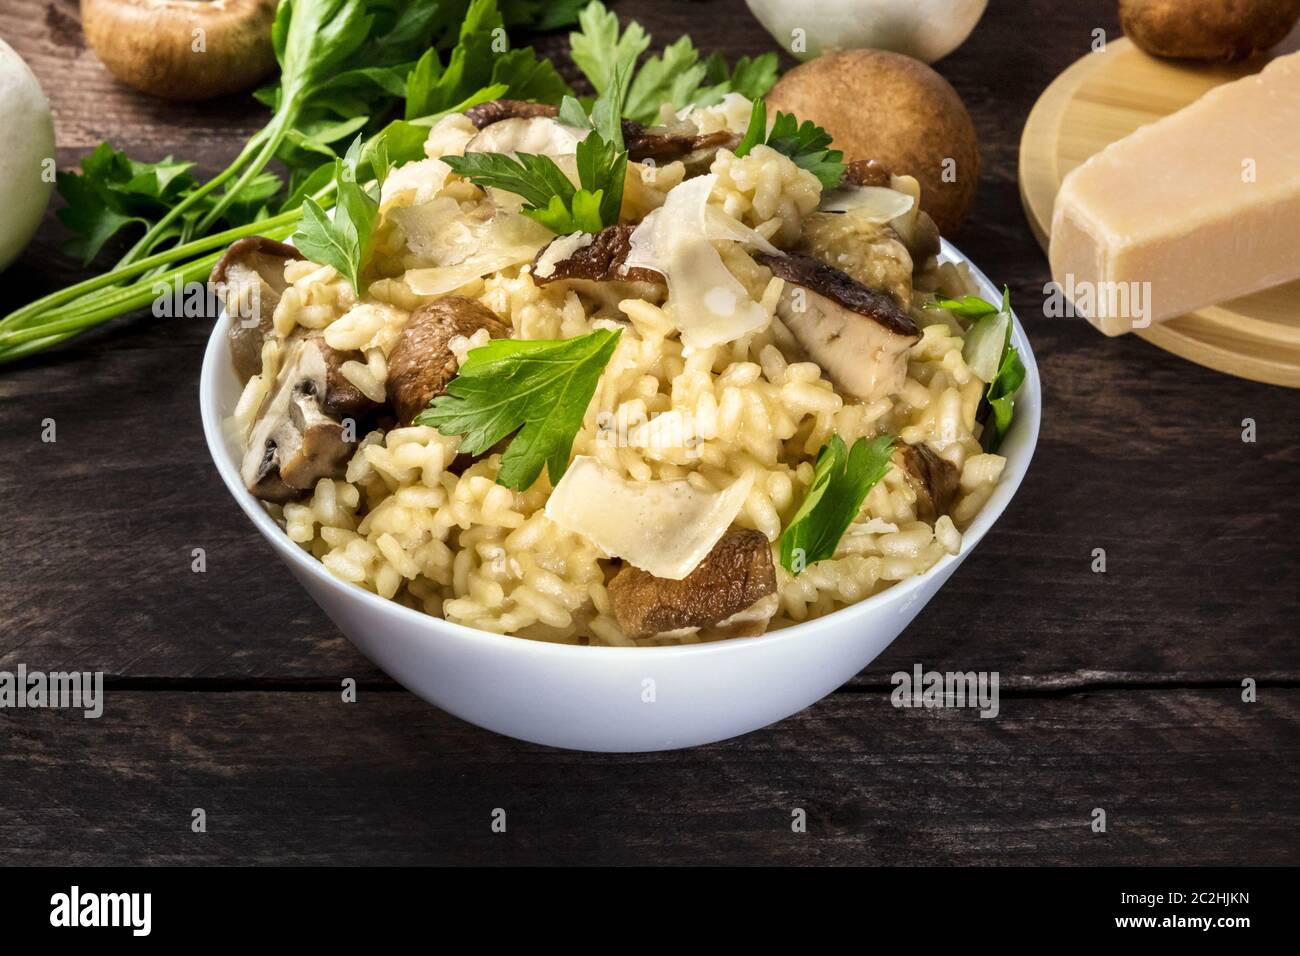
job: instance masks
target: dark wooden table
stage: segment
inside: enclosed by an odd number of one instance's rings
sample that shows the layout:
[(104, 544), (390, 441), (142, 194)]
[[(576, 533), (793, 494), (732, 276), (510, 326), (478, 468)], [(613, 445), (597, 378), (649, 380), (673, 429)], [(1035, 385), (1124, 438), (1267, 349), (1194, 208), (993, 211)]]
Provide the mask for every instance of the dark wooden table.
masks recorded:
[[(1300, 826), (1300, 586), (1300, 395), (1229, 377), (1183, 362), (1134, 338), (1107, 340), (1080, 321), (1040, 317), (1047, 266), (1024, 221), (1016, 186), (1017, 136), (1034, 99), (1055, 75), (1088, 49), (1095, 27), (1119, 35), (1110, 0), (994, 0), (972, 40), (937, 66), (967, 101), (981, 136), (984, 171), (975, 210), (958, 243), (997, 281), (1009, 283), (1037, 353), (1046, 389), (1042, 436), (1029, 477), (1004, 518), (902, 638), (850, 684), (801, 714), (738, 740), (682, 752), (626, 756), (560, 752), (495, 736), (437, 711), (392, 683), (342, 637), (270, 553), (224, 491), (204, 449), (196, 388), (207, 322), (130, 317), (0, 373), (4, 530), (0, 558), (0, 670), (104, 670), (109, 690), (101, 720), (61, 710), (0, 710), (0, 860), (7, 863), (962, 863), (1297, 863)], [(145, 160), (173, 153), (216, 171), (262, 121), (245, 99), (171, 107), (118, 87), (84, 46), (72, 0), (5, 0), (0, 31), (37, 72), (54, 106), (62, 168), (106, 138)], [(689, 31), (699, 45), (733, 57), (774, 47), (740, 1), (625, 0), (617, 10), (644, 23), (661, 44)], [(918, 663), (942, 670), (998, 670), (1003, 687), (1000, 717), (984, 721), (972, 710), (900, 710), (889, 706), (890, 675)], [(52, 214), (29, 252), (0, 279), (0, 305), (11, 307), (76, 277)], [(494, 807), (509, 809), (508, 833), (490, 832)], [(355, 705), (339, 699), (346, 676), (361, 688)], [(790, 832), (794, 807), (807, 810), (807, 833)], [(206, 549), (207, 573), (191, 572), (193, 547)], [(206, 810), (207, 833), (191, 832), (193, 809)], [(45, 418), (57, 421), (57, 443), (40, 440)], [(1242, 442), (1242, 419), (1257, 422), (1257, 442)], [(1107, 572), (1092, 572), (1093, 549), (1106, 549)], [(1089, 828), (1096, 807), (1107, 811), (1106, 833)], [(1258, 701), (1242, 702), (1244, 678), (1257, 682)]]

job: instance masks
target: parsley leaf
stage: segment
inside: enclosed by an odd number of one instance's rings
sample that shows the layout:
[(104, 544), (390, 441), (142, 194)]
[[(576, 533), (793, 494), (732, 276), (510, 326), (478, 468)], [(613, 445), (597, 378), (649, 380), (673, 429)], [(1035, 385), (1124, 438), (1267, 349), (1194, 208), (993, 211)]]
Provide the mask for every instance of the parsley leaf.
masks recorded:
[(803, 501), (780, 538), (780, 558), (783, 568), (796, 576), (813, 563), (833, 556), (844, 533), (857, 516), (869, 491), (889, 470), (894, 438), (887, 435), (871, 440), (859, 438), (849, 451), (839, 435), (833, 435), (818, 453), (813, 482)]
[(67, 242), (65, 251), (82, 259), (83, 265), (89, 263), (118, 232), (132, 224), (150, 226), (182, 196), (193, 190), (197, 182), (188, 173), (193, 163), (176, 161), (170, 155), (156, 163), (144, 163), (133, 160), (107, 143), (101, 143), (91, 154), (80, 161), (81, 173), (62, 171), (57, 174), (57, 188), (67, 205), (57, 213), (58, 219), (78, 237)]
[(1005, 286), (1000, 307), (971, 294), (958, 299), (938, 299), (925, 307), (935, 309), (945, 309), (956, 315), (977, 320), (967, 332), (962, 356), (977, 376), (988, 382), (980, 412), (977, 416), (985, 424), (980, 443), (987, 452), (996, 453), (1011, 424), (1014, 412), (1014, 397), (1025, 380), (1026, 371), (1017, 349), (1011, 343), (1012, 322), (1009, 288)]
[(754, 100), (765, 94), (777, 80), (777, 54), (768, 52), (752, 59), (744, 56), (730, 73), (723, 58), (716, 53), (702, 61), (690, 38), (684, 35), (656, 55), (647, 56), (638, 69), (637, 63), (651, 45), (651, 38), (640, 24), (634, 21), (620, 31), (617, 15), (598, 2), (591, 2), (578, 15), (579, 31), (570, 34), (572, 59), (599, 94), (605, 91), (620, 70), (629, 76), (629, 90), (623, 116), (649, 125), (658, 121), (661, 103), (670, 102), (676, 109), (688, 105), (712, 105), (734, 90)]
[(1014, 412), (1014, 397), (1025, 380), (1026, 370), (1016, 348), (1009, 345), (997, 374), (989, 386), (986, 396), (992, 411), (991, 421), (986, 422), (985, 430), (981, 437), (985, 449), (991, 453), (997, 452), (1010, 426)]
[(545, 464), (552, 486), (558, 482), (566, 470), (573, 443), (604, 370), (616, 347), (622, 332), (600, 329), (568, 340), (528, 340), (498, 339), (470, 351), (456, 378), (449, 383), (446, 394), (435, 399), (415, 419), (416, 424), (436, 427), (444, 434), (464, 435), (461, 450), (478, 456), (509, 435), (515, 434), (501, 460), (497, 483), (520, 491), (532, 486)]
[(736, 156), (746, 156), (756, 145), (763, 144), (787, 156), (797, 165), (813, 173), (821, 182), (823, 189), (837, 188), (845, 169), (842, 151), (829, 149), (831, 137), (824, 129), (809, 121), (800, 122), (792, 115), (777, 111), (770, 131), (766, 126), (766, 106), (761, 99), (754, 103), (749, 124), (745, 134), (735, 151)]
[(458, 43), (450, 54), (445, 67), (436, 49), (429, 49), (420, 58), (407, 78), (405, 86), (405, 120), (410, 120), (442, 113), (460, 105), (485, 87), (501, 85), (506, 88), (495, 95), (519, 99), (555, 102), (568, 92), (568, 87), (549, 60), (538, 60), (531, 47), (499, 51), (496, 46), (504, 28), (504, 19), (493, 0), (475, 0), (469, 7), (460, 30)]
[(361, 273), (370, 252), (373, 229), (378, 218), (381, 183), (388, 170), (388, 158), (382, 140), (366, 149), (372, 172), (378, 181), (365, 186), (358, 183), (358, 170), (362, 156), (362, 139), (358, 136), (343, 159), (336, 159), (334, 167), (337, 186), (337, 196), (332, 219), (311, 197), (303, 201), (303, 220), (292, 238), (298, 249), (314, 262), (330, 265), (347, 278), (357, 293), (361, 293)]
[(753, 101), (758, 101), (774, 86), (779, 77), (777, 53), (767, 52), (753, 58), (743, 55), (729, 71), (725, 59), (720, 53), (714, 52), (705, 61), (707, 77), (713, 85), (701, 88), (691, 98), (690, 102), (699, 106), (707, 106), (720, 102), (727, 93), (736, 92)]
[(644, 29), (634, 21), (620, 33), (617, 15), (598, 2), (592, 2), (585, 7), (578, 17), (579, 31), (570, 34), (571, 57), (599, 94), (611, 84), (617, 70), (630, 74), (638, 58), (649, 47), (651, 39)]
[(478, 153), (441, 157), (455, 172), (482, 187), (500, 188), (518, 194), (526, 200), (521, 212), (560, 235), (576, 232), (594, 233), (618, 222), (626, 176), (627, 158), (621, 131), (621, 105), (627, 90), (627, 75), (620, 70), (595, 102), (588, 118), (575, 99), (565, 96), (559, 114), (571, 125), (590, 128), (591, 132), (576, 146), (575, 157), (580, 186), (576, 189), (566, 174), (551, 157), (520, 152), (515, 154)]

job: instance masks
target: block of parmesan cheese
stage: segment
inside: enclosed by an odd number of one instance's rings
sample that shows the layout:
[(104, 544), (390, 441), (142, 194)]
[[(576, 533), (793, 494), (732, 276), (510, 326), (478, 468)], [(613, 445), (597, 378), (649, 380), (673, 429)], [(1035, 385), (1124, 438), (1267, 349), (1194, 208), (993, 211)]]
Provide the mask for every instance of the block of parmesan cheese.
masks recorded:
[(1053, 278), (1080, 313), (1110, 336), (1300, 278), (1300, 52), (1273, 60), (1261, 73), (1215, 88), (1182, 110), (1138, 130), (1095, 155), (1065, 178), (1054, 209), (1049, 256)]

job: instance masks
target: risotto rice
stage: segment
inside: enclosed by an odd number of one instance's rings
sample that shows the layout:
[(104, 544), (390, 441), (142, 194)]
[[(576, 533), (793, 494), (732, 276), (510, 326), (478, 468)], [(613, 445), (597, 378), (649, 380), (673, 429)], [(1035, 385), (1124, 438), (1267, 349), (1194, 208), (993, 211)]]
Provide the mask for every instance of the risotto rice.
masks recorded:
[[(963, 360), (963, 326), (951, 313), (930, 306), (936, 295), (957, 297), (977, 292), (963, 266), (913, 259), (890, 225), (862, 222), (854, 240), (851, 213), (827, 225), (818, 179), (775, 150), (760, 145), (743, 157), (719, 148), (707, 171), (715, 176), (709, 203), (782, 250), (819, 236), (843, 254), (838, 269), (866, 275), (900, 299), (921, 333), (906, 355), (906, 378), (893, 393), (865, 402), (848, 396), (806, 355), (776, 311), (784, 284), (734, 240), (714, 243), (727, 269), (767, 316), (763, 328), (716, 346), (688, 349), (681, 340), (670, 297), (628, 295), (635, 285), (614, 282), (599, 290), (536, 280), (531, 254), (472, 276), (437, 258), (442, 244), (465, 234), (483, 251), (526, 238), (493, 234), (488, 207), (511, 202), (458, 177), (437, 157), (461, 154), (478, 130), (459, 114), (434, 126), (425, 149), (429, 159), (395, 171), (385, 185), (368, 282), (359, 298), (336, 270), (301, 259), (287, 261), (259, 373), (248, 380), (230, 426), (245, 439), (270, 394), (296, 329), (319, 331), (329, 348), (356, 354), (340, 372), (367, 400), (384, 402), (389, 361), (411, 312), (441, 295), (463, 295), (492, 311), (518, 340), (567, 339), (602, 328), (623, 330), (573, 444), (573, 456), (587, 456), (632, 482), (683, 480), (700, 491), (721, 491), (743, 477), (752, 481), (734, 526), (759, 532), (774, 546), (810, 488), (819, 449), (835, 434), (847, 442), (884, 434), (927, 448), (954, 468), (960, 482), (950, 508), (927, 522), (914, 485), (896, 463), (873, 488), (833, 556), (794, 576), (777, 563), (774, 629), (820, 617), (923, 572), (960, 548), (963, 530), (987, 501), (1003, 470), (1004, 458), (982, 451), (977, 414), (986, 385)], [(496, 483), (500, 452), (465, 461), (458, 438), (427, 426), (403, 424), (359, 435), (343, 475), (321, 479), (300, 499), (269, 505), (289, 536), (341, 579), (418, 610), (475, 628), (546, 641), (632, 646), (708, 640), (722, 635), (707, 628), (635, 638), (623, 633), (606, 587), (619, 565), (585, 536), (562, 528), (544, 513), (552, 488), (545, 473), (523, 492)], [(635, 224), (663, 205), (670, 191), (688, 179), (682, 161), (659, 166), (630, 163), (621, 221)], [(701, 130), (743, 133), (749, 104), (733, 94), (725, 103), (681, 118)], [(489, 338), (482, 330), (448, 343), (458, 362)], [(895, 176), (895, 189), (915, 192), (915, 181)]]

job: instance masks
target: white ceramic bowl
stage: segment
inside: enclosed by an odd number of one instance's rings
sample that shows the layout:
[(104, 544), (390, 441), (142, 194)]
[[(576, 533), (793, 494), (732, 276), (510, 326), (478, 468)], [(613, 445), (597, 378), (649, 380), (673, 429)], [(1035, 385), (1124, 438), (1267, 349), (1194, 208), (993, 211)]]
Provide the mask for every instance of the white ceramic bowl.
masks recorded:
[[(214, 328), (205, 354), (200, 385), (202, 420), (209, 449), (225, 484), (246, 515), (321, 608), (362, 652), (400, 683), (432, 704), (481, 727), (535, 743), (591, 751), (649, 751), (688, 747), (748, 733), (806, 708), (858, 673), (899, 635), (971, 552), (1007, 506), (1027, 471), (1039, 431), (1041, 391), (1035, 359), (1018, 321), (1012, 336), (1026, 366), (1026, 380), (1017, 398), (1015, 420), (1000, 452), (1009, 459), (998, 488), (964, 535), (960, 554), (944, 557), (928, 572), (823, 618), (758, 637), (676, 647), (625, 648), (555, 645), (483, 632), (417, 612), (333, 577), (322, 564), (290, 540), (240, 481), (237, 449), (227, 442), (222, 426), (241, 392), (226, 345), (228, 320), (224, 314)], [(985, 299), (998, 302), (1002, 292), (972, 266)], [(958, 260), (965, 258), (946, 242), (943, 257)]]

